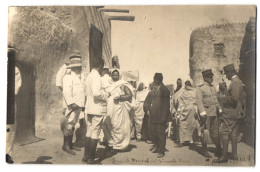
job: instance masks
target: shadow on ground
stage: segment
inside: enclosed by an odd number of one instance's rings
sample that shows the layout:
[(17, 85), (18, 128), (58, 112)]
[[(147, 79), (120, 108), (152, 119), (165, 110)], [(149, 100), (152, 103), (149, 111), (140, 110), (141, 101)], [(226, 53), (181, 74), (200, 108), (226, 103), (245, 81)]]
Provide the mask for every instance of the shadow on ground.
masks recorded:
[(52, 157), (50, 156), (41, 156), (37, 158), (36, 161), (23, 162), (22, 164), (54, 164), (51, 162), (46, 161), (52, 159)]

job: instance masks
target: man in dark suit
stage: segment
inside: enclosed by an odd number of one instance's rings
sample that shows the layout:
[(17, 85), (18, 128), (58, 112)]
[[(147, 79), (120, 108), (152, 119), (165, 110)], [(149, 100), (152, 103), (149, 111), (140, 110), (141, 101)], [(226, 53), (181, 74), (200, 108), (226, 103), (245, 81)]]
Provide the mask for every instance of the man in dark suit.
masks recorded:
[(220, 135), (223, 146), (222, 155), (219, 159), (214, 160), (213, 162), (218, 163), (224, 163), (228, 161), (228, 155), (227, 157), (229, 139), (231, 140), (232, 150), (232, 157), (233, 161), (238, 159), (237, 150), (237, 140), (238, 120), (241, 116), (242, 115), (238, 112), (241, 110), (241, 102), (243, 98), (243, 86), (242, 81), (237, 77), (235, 69), (234, 64), (229, 64), (231, 65), (228, 65), (223, 68), (226, 76), (228, 80), (231, 80), (231, 83), (221, 99), (222, 112), (220, 116), (221, 123), (219, 131), (220, 131)]
[(170, 92), (167, 87), (163, 84), (163, 75), (160, 73), (155, 73), (154, 78), (154, 84), (158, 88), (154, 90), (153, 94), (148, 94), (150, 95), (146, 97), (146, 99), (144, 103), (144, 110), (146, 113), (150, 118), (150, 125), (149, 130), (150, 128), (151, 137), (154, 147), (151, 149), (152, 153), (158, 153), (158, 158), (162, 158), (165, 154), (166, 138), (166, 133), (167, 123), (169, 118), (170, 112)]

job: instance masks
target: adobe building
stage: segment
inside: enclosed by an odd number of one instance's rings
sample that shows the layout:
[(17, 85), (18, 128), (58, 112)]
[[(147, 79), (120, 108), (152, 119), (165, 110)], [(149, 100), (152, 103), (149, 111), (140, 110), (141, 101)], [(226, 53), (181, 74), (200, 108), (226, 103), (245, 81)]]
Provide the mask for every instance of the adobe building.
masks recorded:
[(61, 93), (55, 85), (56, 75), (59, 69), (68, 59), (73, 50), (79, 50), (82, 56), (82, 61), (86, 66), (85, 70), (89, 73), (92, 66), (93, 59), (98, 58), (103, 58), (107, 66), (111, 67), (111, 20), (131, 21), (135, 20), (133, 16), (112, 16), (106, 15), (110, 12), (114, 12), (129, 13), (129, 10), (107, 9), (102, 6), (79, 6), (75, 7), (71, 6), (32, 6), (30, 7), (9, 7), (9, 24), (8, 41), (15, 45), (19, 49), (16, 54), (16, 65), (20, 68), (22, 79), (22, 85), (17, 100), (17, 140), (20, 144), (37, 141), (40, 138), (45, 138), (49, 135), (53, 135), (57, 133), (62, 134), (60, 131), (60, 119), (62, 116), (62, 104), (63, 98)]
[(224, 66), (229, 64), (234, 63), (236, 69), (240, 78), (246, 87), (244, 87), (246, 94), (246, 105), (245, 109), (246, 115), (243, 126), (244, 134), (244, 141), (250, 145), (254, 146), (255, 142), (255, 117), (256, 113), (255, 108), (256, 108), (255, 99), (256, 90), (255, 75), (256, 70), (255, 66), (256, 58), (255, 50), (256, 38), (255, 32), (256, 24), (255, 18), (251, 17), (248, 23), (229, 23), (201, 28), (199, 28), (193, 31), (190, 38), (190, 75), (196, 86), (202, 84), (203, 80), (201, 72), (207, 69), (212, 69), (214, 76), (214, 81), (216, 84), (222, 82), (222, 78), (227, 81), (226, 77), (221, 72)]
[(207, 27), (199, 28), (193, 31), (190, 37), (190, 56), (189, 60), (190, 64), (190, 76), (193, 80), (193, 81), (196, 86), (202, 84), (203, 80), (201, 72), (207, 69), (212, 69), (214, 76), (214, 80), (217, 84), (222, 81), (222, 78), (226, 80), (226, 78), (219, 72), (223, 70), (223, 66), (233, 63), (237, 70), (241, 61), (239, 60), (240, 54), (240, 50), (245, 33), (246, 23), (227, 23), (225, 24), (215, 25)]

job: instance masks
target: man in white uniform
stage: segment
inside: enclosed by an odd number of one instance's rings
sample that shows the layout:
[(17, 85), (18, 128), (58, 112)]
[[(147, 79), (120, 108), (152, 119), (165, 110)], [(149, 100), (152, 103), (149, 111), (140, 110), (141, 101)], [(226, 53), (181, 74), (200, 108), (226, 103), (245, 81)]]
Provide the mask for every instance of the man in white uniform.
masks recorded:
[(61, 121), (61, 129), (64, 135), (64, 143), (62, 149), (68, 153), (73, 155), (77, 154), (71, 149), (79, 150), (77, 148), (73, 147), (72, 146), (73, 133), (74, 133), (76, 123), (78, 122), (79, 117), (81, 113), (84, 113), (85, 98), (85, 94), (84, 79), (82, 76), (82, 63), (81, 58), (73, 58), (70, 60), (70, 64), (66, 68), (71, 69), (71, 73), (68, 73), (64, 76), (63, 81), (63, 93), (64, 99), (67, 105), (64, 118)]
[(94, 164), (95, 155), (96, 151), (97, 144), (101, 130), (104, 115), (103, 110), (103, 103), (106, 102), (107, 98), (109, 97), (109, 93), (107, 93), (103, 90), (102, 89), (101, 78), (100, 73), (104, 65), (104, 61), (101, 59), (96, 58), (93, 62), (93, 67), (90, 74), (87, 76), (86, 83), (86, 93), (87, 97), (85, 114), (87, 114), (87, 132), (85, 140), (85, 146), (84, 144), (85, 149), (84, 156), (82, 159), (83, 162), (90, 164)]
[[(75, 59), (81, 60), (82, 57), (81, 56), (79, 52), (80, 51), (74, 50), (74, 53), (69, 56), (69, 61), (68, 61), (60, 67), (60, 68), (57, 73), (56, 78), (56, 85), (60, 90), (62, 93), (63, 89), (63, 79), (65, 75), (70, 73), (71, 71), (67, 66), (69, 65), (70, 61), (70, 60)], [(63, 101), (63, 114), (65, 114), (65, 111), (67, 107), (67, 105), (64, 99)]]

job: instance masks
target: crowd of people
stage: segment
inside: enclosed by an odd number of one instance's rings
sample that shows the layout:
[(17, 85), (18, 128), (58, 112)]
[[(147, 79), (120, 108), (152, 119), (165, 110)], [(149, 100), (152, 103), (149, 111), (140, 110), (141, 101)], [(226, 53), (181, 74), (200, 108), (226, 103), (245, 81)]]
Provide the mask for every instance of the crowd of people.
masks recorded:
[(152, 145), (150, 151), (153, 153), (158, 153), (158, 158), (165, 157), (167, 133), (176, 143), (175, 147), (177, 148), (189, 145), (191, 148), (195, 146), (194, 139), (194, 135), (201, 141), (202, 155), (208, 158), (212, 158), (208, 152), (207, 143), (214, 143), (216, 148), (215, 154), (218, 158), (214, 162), (222, 163), (227, 161), (228, 144), (230, 139), (232, 144), (232, 155), (234, 160), (238, 159), (237, 148), (238, 120), (243, 112), (243, 85), (237, 75), (233, 64), (225, 66), (223, 69), (227, 78), (231, 83), (228, 89), (224, 82), (219, 84), (219, 92), (216, 91), (216, 87), (213, 83), (213, 74), (211, 68), (202, 72), (204, 83), (196, 88), (190, 79), (184, 81), (184, 87), (181, 77), (177, 81), (177, 87), (171, 96), (169, 90), (163, 83), (163, 77), (162, 73), (155, 73), (153, 81), (148, 88), (140, 81), (137, 88), (130, 82), (124, 80), (120, 70), (119, 61), (117, 56), (113, 57), (111, 70), (105, 65), (102, 59), (94, 61), (90, 74), (87, 77), (82, 71), (82, 63), (80, 53), (75, 51), (70, 57), (70, 62), (62, 67), (57, 75), (57, 81), (56, 85), (63, 91), (64, 101), (64, 117), (61, 122), (61, 126), (64, 136), (64, 143), (62, 149), (67, 152), (74, 155), (76, 154), (73, 150), (79, 149), (72, 144), (72, 139), (76, 124), (80, 118), (86, 118), (87, 130), (84, 145), (84, 156), (82, 161), (89, 164), (95, 163), (95, 154), (97, 146), (99, 142), (106, 146), (105, 150), (113, 152), (126, 150), (131, 140), (142, 141)]
[[(59, 70), (56, 77), (56, 85), (62, 93), (63, 97), (63, 115), (60, 125), (64, 138), (62, 150), (70, 154), (75, 155), (81, 149), (72, 143), (76, 125), (80, 121), (84, 121), (86, 126), (86, 132), (84, 138), (84, 154), (82, 161), (88, 164), (95, 164), (95, 158), (98, 143), (105, 145), (105, 150), (112, 153), (127, 150), (131, 140), (142, 141), (152, 145), (150, 151), (158, 154), (157, 158), (165, 157), (167, 133), (175, 142), (175, 147), (178, 148), (188, 145), (192, 148), (196, 146), (195, 141), (195, 135), (201, 141), (202, 155), (207, 158), (211, 158), (207, 146), (210, 143), (215, 143), (215, 154), (217, 158), (212, 162), (223, 163), (228, 161), (228, 148), (229, 140), (231, 140), (232, 150), (232, 159), (238, 160), (237, 149), (238, 121), (243, 115), (244, 98), (243, 85), (241, 81), (236, 74), (234, 63), (223, 67), (224, 73), (231, 84), (228, 86), (223, 82), (219, 84), (219, 91), (216, 91), (216, 87), (213, 83), (213, 74), (211, 68), (202, 72), (204, 83), (195, 88), (190, 78), (183, 82), (180, 77), (177, 81), (177, 87), (171, 96), (169, 89), (164, 85), (162, 73), (155, 73), (152, 81), (148, 87), (142, 82), (139, 82), (137, 87), (131, 82), (123, 80), (117, 55), (112, 58), (112, 69), (104, 65), (104, 61), (98, 58), (93, 60), (91, 71), (87, 76), (82, 63), (82, 57), (78, 51), (74, 51), (69, 57), (69, 62), (65, 63)], [(13, 131), (7, 137), (7, 142), (11, 142), (7, 148), (7, 161), (14, 163), (12, 159)], [(18, 92), (21, 81), (18, 69), (16, 67), (15, 72), (16, 85), (15, 96)], [(6, 126), (10, 130), (13, 126)]]

